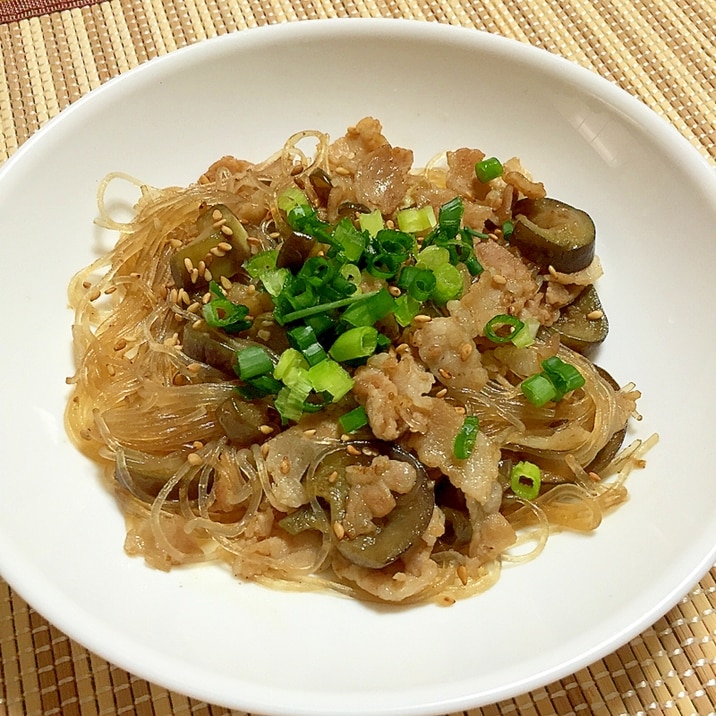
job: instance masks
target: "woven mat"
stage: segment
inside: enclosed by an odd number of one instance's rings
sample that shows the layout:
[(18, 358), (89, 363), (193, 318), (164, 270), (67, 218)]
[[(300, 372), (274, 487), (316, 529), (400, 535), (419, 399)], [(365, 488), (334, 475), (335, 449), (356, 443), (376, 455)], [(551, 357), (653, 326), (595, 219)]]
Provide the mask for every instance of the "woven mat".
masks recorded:
[[(576, 62), (610, 79), (667, 119), (711, 162), (716, 162), (716, 1), (710, 0), (379, 0), (113, 0), (0, 0), (0, 162), (8, 158), (29, 136), (70, 103), (113, 76), (151, 58), (210, 36), (270, 23), (340, 16), (401, 17), (473, 27), (533, 44)], [(495, 715), (540, 716), (580, 714), (698, 714), (716, 714), (716, 566), (672, 611), (618, 651), (569, 677), (522, 696), (469, 712), (469, 716)], [(173, 693), (118, 669), (69, 639), (46, 621), (0, 580), (0, 714), (38, 716), (88, 716), (194, 714), (198, 716), (238, 714)]]

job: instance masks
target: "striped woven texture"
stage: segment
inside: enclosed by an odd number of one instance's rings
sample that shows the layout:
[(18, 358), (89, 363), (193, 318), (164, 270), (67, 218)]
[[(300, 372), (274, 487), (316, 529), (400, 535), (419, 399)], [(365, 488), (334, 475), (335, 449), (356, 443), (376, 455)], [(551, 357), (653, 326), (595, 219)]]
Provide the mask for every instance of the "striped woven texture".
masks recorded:
[[(6, 160), (26, 139), (66, 106), (112, 77), (147, 60), (208, 37), (266, 24), (329, 17), (400, 17), (472, 27), (530, 43), (578, 63), (616, 83), (672, 123), (707, 160), (716, 165), (716, 0), (321, 0), (78, 0), (0, 0), (0, 162)], [(650, 628), (611, 655), (566, 678), (519, 697), (468, 712), (468, 716), (568, 716), (572, 714), (647, 716), (662, 714), (716, 715), (716, 567), (674, 608)], [(147, 682), (113, 666), (68, 638), (45, 621), (0, 579), (0, 716), (95, 716), (192, 714), (198, 716), (244, 715), (194, 700)]]

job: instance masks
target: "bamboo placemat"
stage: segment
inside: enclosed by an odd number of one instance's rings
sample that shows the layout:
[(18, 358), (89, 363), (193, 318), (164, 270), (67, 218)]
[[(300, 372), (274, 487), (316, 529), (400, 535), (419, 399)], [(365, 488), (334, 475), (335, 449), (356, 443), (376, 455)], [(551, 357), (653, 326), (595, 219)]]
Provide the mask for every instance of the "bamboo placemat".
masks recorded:
[[(29, 136), (70, 103), (108, 79), (151, 58), (208, 37), (271, 23), (330, 17), (398, 17), (462, 25), (514, 38), (568, 58), (611, 80), (666, 118), (711, 162), (716, 162), (716, 0), (328, 0), (108, 0), (0, 0), (0, 163), (9, 157)], [(468, 712), (469, 716), (527, 716), (696, 714), (702, 716), (716, 713), (716, 566), (677, 606), (650, 628), (611, 655), (574, 674), (528, 694)], [(117, 668), (78, 645), (47, 622), (0, 579), (0, 716), (95, 716), (193, 714), (204, 716), (244, 715), (196, 701), (147, 682)]]

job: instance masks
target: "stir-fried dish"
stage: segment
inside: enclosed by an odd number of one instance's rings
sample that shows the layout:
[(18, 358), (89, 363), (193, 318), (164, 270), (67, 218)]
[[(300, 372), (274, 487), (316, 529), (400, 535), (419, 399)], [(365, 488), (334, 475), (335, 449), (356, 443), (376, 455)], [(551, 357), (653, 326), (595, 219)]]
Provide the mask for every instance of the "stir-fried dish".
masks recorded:
[(281, 588), (330, 588), (355, 598), (400, 603), (435, 601), (446, 604), (488, 588), (498, 577), (501, 564), (534, 558), (554, 529), (594, 531), (607, 511), (626, 500), (625, 479), (656, 437), (622, 446), (630, 418), (639, 419), (635, 384), (622, 385), (587, 357), (608, 335), (608, 322), (594, 284), (603, 272), (595, 251), (596, 228), (588, 213), (552, 197), (514, 158), (503, 161), (468, 147), (446, 152), (420, 171), (413, 168), (413, 151), (390, 145), (377, 119), (365, 118), (335, 141), (317, 130), (295, 134), (276, 155), (258, 164), (231, 157), (220, 158), (190, 187), (158, 189), (143, 185), (132, 221), (114, 222), (103, 202), (110, 175), (100, 189), (100, 225), (121, 233), (114, 249), (75, 276), (70, 287), (76, 369), (66, 415), (67, 431), (81, 450), (100, 465), (127, 519), (126, 551), (161, 569), (203, 561), (226, 563), (237, 577)]

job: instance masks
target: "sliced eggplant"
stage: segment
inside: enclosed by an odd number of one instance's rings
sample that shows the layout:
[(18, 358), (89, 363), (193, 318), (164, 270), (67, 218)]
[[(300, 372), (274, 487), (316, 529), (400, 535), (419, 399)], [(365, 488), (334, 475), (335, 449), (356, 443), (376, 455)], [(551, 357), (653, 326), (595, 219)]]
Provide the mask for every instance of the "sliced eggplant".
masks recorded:
[(566, 346), (582, 354), (586, 354), (604, 341), (607, 336), (609, 328), (608, 320), (601, 303), (597, 292), (593, 285), (584, 288), (573, 302), (562, 310), (559, 318), (552, 324), (552, 328), (559, 333), (561, 342)]
[[(182, 339), (182, 350), (186, 355), (195, 360), (213, 367), (227, 375), (235, 378), (236, 355), (238, 351), (251, 345), (258, 345), (253, 341), (230, 336), (222, 331), (203, 325), (197, 328), (188, 323), (184, 328)], [(279, 358), (269, 351), (275, 364)]]
[(232, 279), (243, 272), (242, 264), (250, 255), (247, 231), (233, 213), (223, 205), (215, 205), (208, 208), (199, 218), (197, 225), (199, 233), (196, 239), (176, 252), (170, 259), (170, 269), (176, 286), (192, 293), (205, 290), (211, 279), (218, 281), (223, 277)]
[(517, 202), (513, 210), (514, 228), (510, 238), (510, 243), (518, 248), (525, 257), (545, 270), (551, 266), (559, 272), (572, 273), (586, 268), (594, 259), (596, 233), (594, 224), (591, 218), (586, 212), (555, 199), (543, 198), (539, 199), (523, 199)]
[(312, 237), (296, 232), (291, 232), (280, 245), (276, 262), (277, 268), (287, 268), (295, 272), (299, 270), (311, 254), (316, 244), (316, 240)]
[[(410, 463), (416, 469), (417, 477), (414, 487), (407, 493), (394, 496), (397, 504), (386, 517), (376, 521), (376, 532), (352, 538), (335, 539), (336, 550), (345, 558), (356, 565), (376, 569), (381, 568), (395, 561), (422, 536), (430, 521), (435, 503), (433, 485), (423, 465), (412, 455), (399, 447), (376, 441), (351, 443), (358, 448), (369, 448), (367, 457), (362, 451), (358, 456), (350, 455), (344, 447), (335, 450), (326, 455), (313, 473), (308, 476), (306, 486), (309, 495), (328, 507), (331, 523), (339, 522), (344, 519), (350, 486), (345, 475), (345, 468), (349, 465), (361, 464), (368, 465), (375, 454), (383, 454), (394, 460), (402, 460)], [(286, 517), (279, 523), (292, 533), (302, 529), (328, 524), (328, 520), (319, 520), (310, 514), (310, 507)]]
[(216, 417), (217, 421), (233, 444), (237, 446), (248, 447), (255, 443), (259, 443), (266, 439), (266, 435), (260, 430), (262, 426), (270, 423), (269, 410), (267, 405), (259, 401), (249, 401), (241, 399), (238, 395), (232, 395), (223, 402), (216, 411)]
[(309, 173), (309, 180), (318, 198), (324, 205), (327, 204), (329, 195), (333, 185), (329, 175), (322, 169), (319, 167)]

